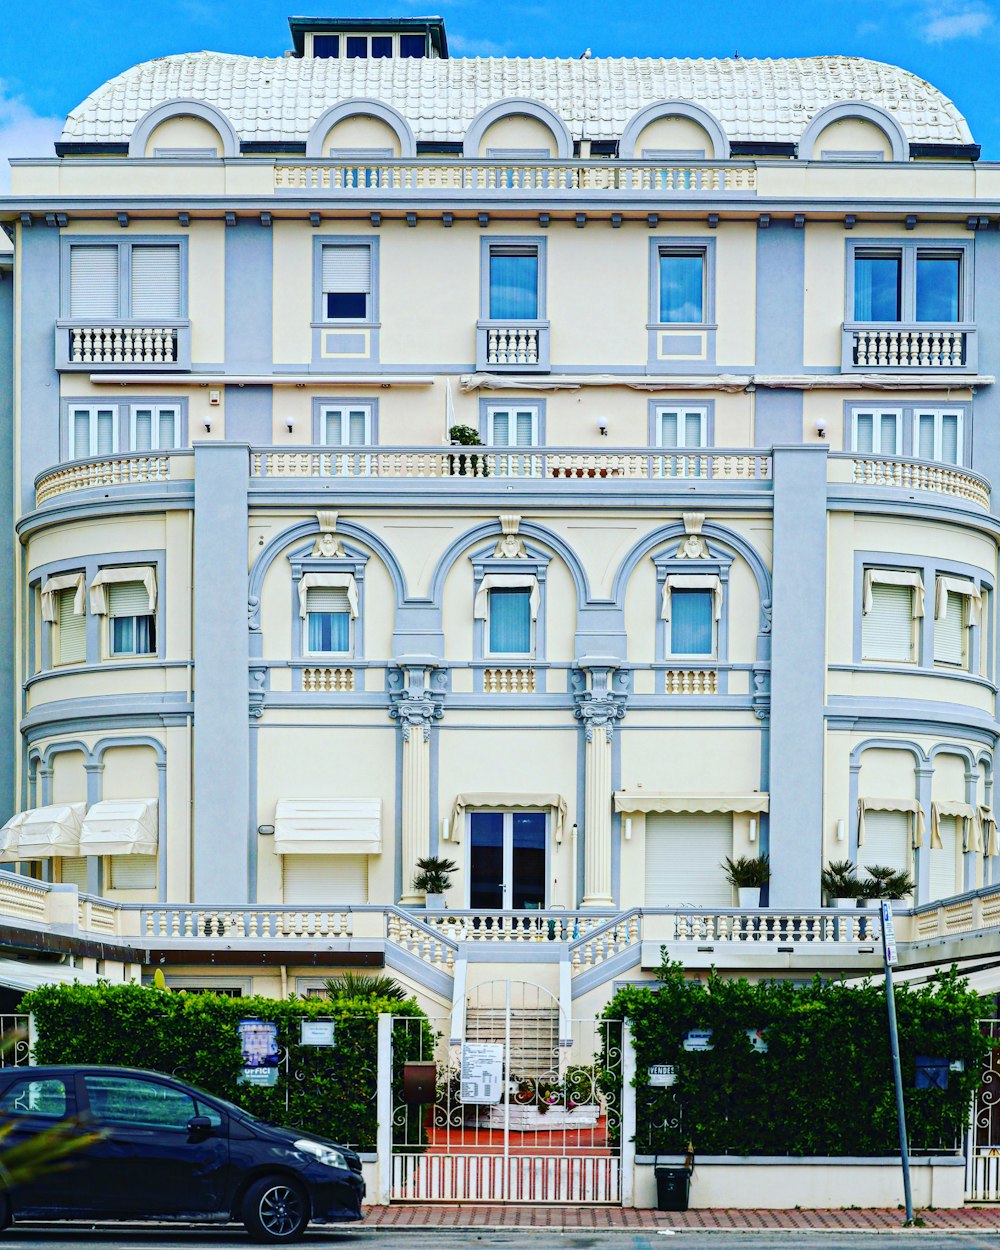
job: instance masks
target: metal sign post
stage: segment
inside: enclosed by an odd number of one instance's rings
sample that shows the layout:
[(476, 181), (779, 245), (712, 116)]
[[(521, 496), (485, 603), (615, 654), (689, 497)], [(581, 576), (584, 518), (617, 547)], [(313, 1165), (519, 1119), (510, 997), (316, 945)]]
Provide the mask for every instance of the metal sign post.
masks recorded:
[(914, 1217), (910, 1175), (908, 1146), (896, 1016), (892, 967), (898, 961), (891, 900), (881, 900), (881, 925), (887, 1008), (897, 1111), (899, 1141), (902, 1165), (906, 1222), (910, 1225)]

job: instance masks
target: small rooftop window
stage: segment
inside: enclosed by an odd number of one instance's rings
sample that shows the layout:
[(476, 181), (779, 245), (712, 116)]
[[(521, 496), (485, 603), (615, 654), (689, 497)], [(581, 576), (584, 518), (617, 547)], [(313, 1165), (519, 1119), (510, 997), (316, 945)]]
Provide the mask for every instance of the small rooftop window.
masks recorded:
[(340, 58), (340, 35), (315, 34), (313, 38), (313, 56), (317, 58)]
[(418, 59), (449, 56), (443, 19), (439, 18), (314, 18), (296, 17), (288, 19), (294, 46), (290, 56), (329, 59)]

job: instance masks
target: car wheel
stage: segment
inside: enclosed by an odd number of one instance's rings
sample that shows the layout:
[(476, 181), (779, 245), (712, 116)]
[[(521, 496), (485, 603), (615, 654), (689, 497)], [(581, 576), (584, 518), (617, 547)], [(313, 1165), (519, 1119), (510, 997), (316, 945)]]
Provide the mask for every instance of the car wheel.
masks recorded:
[(287, 1243), (295, 1241), (302, 1235), (309, 1221), (309, 1211), (305, 1194), (295, 1183), (284, 1177), (267, 1177), (254, 1182), (248, 1189), (243, 1201), (243, 1221), (251, 1238), (259, 1243)]

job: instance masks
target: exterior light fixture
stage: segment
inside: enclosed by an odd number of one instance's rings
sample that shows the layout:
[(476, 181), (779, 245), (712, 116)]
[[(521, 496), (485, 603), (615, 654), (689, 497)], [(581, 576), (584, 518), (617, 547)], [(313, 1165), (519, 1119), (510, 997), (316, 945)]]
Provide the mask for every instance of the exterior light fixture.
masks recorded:
[(212, 428), (212, 422), (210, 417), (206, 417), (204, 420), (204, 426), (206, 433), (210, 433)]
[(600, 435), (606, 437), (608, 433), (608, 421), (606, 417), (603, 416), (598, 418), (597, 423), (597, 427)]
[(285, 422), (287, 429), (290, 434), (294, 431), (294, 418), (288, 417)]
[(257, 830), (258, 834), (264, 836), (274, 835), (275, 829), (273, 825), (260, 825)]
[(845, 823), (844, 819), (838, 819), (836, 823), (836, 838), (838, 842), (843, 842), (845, 839)]
[(749, 824), (749, 841), (754, 843), (757, 839), (757, 818), (751, 817)]

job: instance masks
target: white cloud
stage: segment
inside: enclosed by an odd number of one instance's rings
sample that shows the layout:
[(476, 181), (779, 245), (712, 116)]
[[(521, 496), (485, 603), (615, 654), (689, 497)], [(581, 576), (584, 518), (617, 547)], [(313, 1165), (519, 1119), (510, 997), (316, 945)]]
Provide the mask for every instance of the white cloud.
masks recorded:
[(12, 157), (53, 156), (53, 145), (61, 132), (64, 121), (60, 118), (41, 116), (33, 111), (22, 97), (10, 93), (4, 81), (0, 78), (0, 194), (9, 194), (11, 182), (11, 171), (7, 161)]
[(942, 2), (927, 5), (918, 19), (917, 33), (924, 42), (938, 44), (965, 38), (977, 38), (994, 24), (994, 15), (989, 8), (975, 0), (971, 4), (961, 0), (942, 0)]

